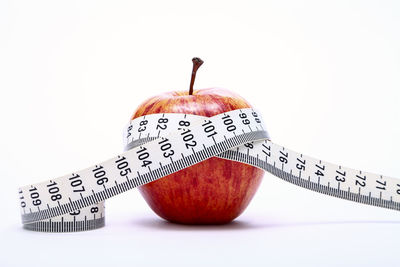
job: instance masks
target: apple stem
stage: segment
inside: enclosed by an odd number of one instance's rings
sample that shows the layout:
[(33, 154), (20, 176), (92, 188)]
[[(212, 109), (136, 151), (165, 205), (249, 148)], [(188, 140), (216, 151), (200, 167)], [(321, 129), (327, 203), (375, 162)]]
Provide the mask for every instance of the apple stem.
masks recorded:
[(196, 75), (198, 69), (204, 62), (204, 61), (197, 57), (194, 57), (192, 60), (193, 64), (193, 68), (191, 78), (189, 93), (189, 95), (192, 95), (193, 93), (193, 87)]

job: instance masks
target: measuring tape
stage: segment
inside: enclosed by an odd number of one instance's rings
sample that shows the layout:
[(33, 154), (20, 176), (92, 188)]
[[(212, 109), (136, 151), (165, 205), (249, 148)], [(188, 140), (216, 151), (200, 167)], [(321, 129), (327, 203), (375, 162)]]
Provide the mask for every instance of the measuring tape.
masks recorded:
[(253, 109), (239, 109), (209, 117), (186, 114), (167, 113), (146, 115), (132, 120), (124, 131), (124, 142), (126, 151), (111, 159), (86, 169), (40, 183), (22, 187), (19, 191), (23, 227), (30, 230), (49, 232), (69, 232), (96, 229), (105, 225), (104, 200), (134, 188), (156, 180), (214, 156), (248, 164), (266, 171), (290, 183), (321, 193), (357, 202), (400, 211), (400, 180), (379, 175), (356, 170), (333, 164), (298, 153), (271, 142), (263, 123), (260, 114)]

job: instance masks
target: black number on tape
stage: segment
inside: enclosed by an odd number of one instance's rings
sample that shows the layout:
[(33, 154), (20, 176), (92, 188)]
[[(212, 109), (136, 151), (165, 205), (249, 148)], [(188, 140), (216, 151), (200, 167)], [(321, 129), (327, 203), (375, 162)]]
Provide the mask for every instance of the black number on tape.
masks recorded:
[(305, 171), (306, 160), (304, 159), (297, 158), (297, 161), (300, 162), (296, 164), (296, 168), (300, 170), (301, 171)]
[(279, 159), (283, 164), (287, 164), (288, 162), (288, 152), (280, 151), (280, 154), (283, 155), (279, 157)]
[(204, 132), (208, 134), (207, 137), (209, 137), (209, 138), (218, 134), (217, 133), (215, 130), (215, 127), (209, 119), (208, 121), (207, 121), (203, 124), (202, 125), (204, 128)]
[(355, 183), (358, 186), (365, 187), (366, 184), (365, 179), (366, 181), (366, 176), (364, 175), (365, 176), (356, 175), (357, 180), (356, 178)]
[(38, 194), (37, 189), (36, 187), (32, 187), (29, 191), (31, 192), (30, 195), (30, 196), (32, 200), (33, 205), (38, 206), (41, 204), (41, 200), (39, 198), (39, 192)]
[(172, 147), (171, 143), (167, 142), (170, 141), (166, 138), (163, 139), (163, 140), (158, 143), (159, 144), (161, 145), (160, 148), (163, 152), (163, 156), (166, 158), (170, 157), (174, 155), (174, 150), (171, 149)]
[(128, 139), (131, 135), (131, 131), (133, 127), (131, 124), (127, 129), (127, 137)]
[(247, 118), (247, 114), (245, 113), (240, 113), (239, 116), (242, 120), (242, 122), (244, 125), (248, 125), (250, 124), (250, 120), (248, 119)]
[(252, 112), (252, 114), (256, 122), (257, 123), (261, 123), (261, 121), (258, 117), (258, 114), (256, 112)]
[(75, 210), (75, 211), (68, 213), (72, 216), (76, 216), (80, 214), (80, 210)]
[(322, 171), (325, 171), (325, 165), (319, 166), (321, 165), (316, 164), (314, 165), (318, 168), (316, 172), (315, 173), (318, 177), (323, 176), (324, 176), (324, 172)]
[(81, 184), (83, 183), (81, 179), (80, 180), (80, 175), (76, 174), (72, 174), (74, 175), (68, 179), (71, 181), (71, 185), (74, 189), (73, 188), (73, 192), (83, 192), (85, 191), (85, 187)]
[(230, 132), (234, 131), (236, 130), (236, 126), (233, 124), (233, 120), (231, 119), (229, 114), (225, 114), (222, 118), (224, 125), (228, 126), (227, 127), (226, 129)]
[(376, 182), (378, 183), (378, 187), (377, 185), (376, 188), (382, 190), (386, 190), (386, 181), (376, 180)]
[(146, 125), (148, 124), (148, 120), (144, 120), (139, 123), (140, 127), (139, 126), (138, 131), (139, 133), (145, 131), (146, 129)]
[(152, 163), (152, 161), (148, 160), (147, 160), (150, 156), (151, 155), (147, 152), (147, 148), (145, 147), (140, 147), (141, 149), (136, 152), (138, 155), (138, 159), (142, 161), (142, 167), (146, 167)]
[(51, 195), (51, 200), (53, 201), (57, 201), (61, 199), (62, 199), (62, 195), (57, 193), (60, 191), (59, 187), (57, 187), (57, 183), (52, 181), (51, 182), (51, 183), (47, 185), (48, 189), (48, 191)]
[(271, 147), (270, 145), (266, 145), (264, 142), (262, 145), (263, 148), (262, 151), (266, 156), (271, 157)]
[(254, 147), (255, 146), (251, 143), (245, 143), (244, 146), (250, 149), (253, 149)]
[(341, 182), (345, 182), (346, 180), (345, 175), (346, 177), (346, 172), (344, 171), (336, 170), (336, 173), (339, 174), (335, 177), (336, 181)]
[(129, 174), (127, 173), (131, 173), (131, 169), (128, 167), (129, 165), (124, 156), (120, 156), (118, 160), (115, 161), (115, 162), (117, 165), (117, 167), (120, 171), (120, 176), (125, 176)]
[(194, 135), (192, 134), (190, 129), (184, 129), (182, 133), (180, 134), (183, 136), (183, 140), (185, 143), (186, 148), (188, 149), (197, 145), (197, 143), (194, 139)]
[(99, 211), (98, 207), (92, 207), (90, 211), (92, 212), (90, 213), (97, 213)]
[(159, 120), (158, 118), (158, 123), (156, 129), (159, 130), (166, 130), (167, 128), (168, 119), (166, 118), (160, 118)]
[[(21, 202), (20, 203), (21, 207), (24, 208), (26, 207), (26, 202), (24, 200), (24, 196), (22, 195), (20, 197)], [(19, 194), (21, 194), (24, 192), (22, 190), (19, 190)]]
[(180, 126), (189, 127), (190, 126), (190, 122), (188, 121), (183, 120), (179, 121), (179, 123)]
[(103, 184), (108, 182), (108, 178), (106, 177), (106, 173), (103, 166), (99, 165), (97, 165), (96, 164), (95, 169), (92, 170), (94, 177), (97, 179), (96, 182), (99, 185), (103, 185)]

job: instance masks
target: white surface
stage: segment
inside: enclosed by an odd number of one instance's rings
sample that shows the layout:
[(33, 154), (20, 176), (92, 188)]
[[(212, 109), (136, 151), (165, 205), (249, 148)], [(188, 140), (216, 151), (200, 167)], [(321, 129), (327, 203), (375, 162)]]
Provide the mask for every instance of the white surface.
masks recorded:
[(300, 266), (398, 266), (398, 238), (400, 231), (400, 213), (362, 205), (321, 195), (284, 182), (267, 174), (260, 189), (247, 211), (234, 224), (220, 227), (184, 227), (163, 222), (153, 214), (135, 190), (107, 201), (107, 227), (97, 231), (69, 234), (49, 234), (28, 232), (21, 229), (16, 190), (18, 186), (67, 173), (111, 157), (122, 150), (121, 130), (136, 107), (147, 97), (171, 90), (187, 90), (192, 56), (198, 56), (206, 60), (197, 77), (196, 88), (217, 86), (225, 87), (242, 95), (262, 112), (273, 140), (297, 151), (344, 165), (400, 178), (399, 151), (400, 52), (400, 5), (394, 1), (338, 1), (327, 4), (316, 1), (288, 2), (248, 1), (246, 5), (239, 1), (67, 1), (0, 1), (0, 120), (2, 124), (0, 138), (0, 158), (1, 178), (0, 266), (54, 266), (57, 260), (59, 266), (90, 264), (124, 266), (189, 266), (295, 265)]

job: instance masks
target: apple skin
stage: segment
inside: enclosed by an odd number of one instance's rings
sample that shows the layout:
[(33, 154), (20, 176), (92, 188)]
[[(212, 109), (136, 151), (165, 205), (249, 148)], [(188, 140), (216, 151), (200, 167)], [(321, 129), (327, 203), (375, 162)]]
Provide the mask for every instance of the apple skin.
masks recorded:
[[(243, 212), (255, 194), (261, 182), (264, 171), (243, 163), (213, 157), (204, 161), (145, 185), (138, 188), (140, 192), (148, 204), (157, 215), (171, 222), (185, 224), (223, 224), (231, 222)], [(199, 115), (209, 117), (232, 110), (252, 107), (243, 98), (225, 89), (217, 88), (209, 88), (194, 91), (191, 96), (186, 92), (169, 92), (151, 98), (142, 103), (137, 109), (131, 119), (150, 114), (159, 113), (183, 113)]]

